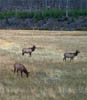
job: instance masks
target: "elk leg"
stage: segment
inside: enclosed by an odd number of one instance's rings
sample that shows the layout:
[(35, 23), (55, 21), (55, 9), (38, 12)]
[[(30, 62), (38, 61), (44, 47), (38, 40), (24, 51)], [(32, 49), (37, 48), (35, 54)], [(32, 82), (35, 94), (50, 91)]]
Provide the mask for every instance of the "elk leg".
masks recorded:
[(65, 60), (66, 62), (66, 58), (65, 56)]
[(70, 63), (73, 59), (74, 58), (70, 58)]
[(29, 53), (31, 57), (31, 52), (29, 52)]
[(16, 68), (14, 68), (14, 74), (16, 72)]
[(22, 74), (23, 72), (21, 70), (21, 78), (23, 75)]
[(64, 56), (63, 61), (65, 60), (66, 62), (66, 56), (65, 58)]
[(70, 58), (70, 63), (72, 59), (73, 58)]
[(19, 71), (17, 68), (17, 76)]
[(63, 59), (64, 62), (65, 58), (65, 56)]
[(23, 51), (22, 54), (23, 55), (24, 55)]

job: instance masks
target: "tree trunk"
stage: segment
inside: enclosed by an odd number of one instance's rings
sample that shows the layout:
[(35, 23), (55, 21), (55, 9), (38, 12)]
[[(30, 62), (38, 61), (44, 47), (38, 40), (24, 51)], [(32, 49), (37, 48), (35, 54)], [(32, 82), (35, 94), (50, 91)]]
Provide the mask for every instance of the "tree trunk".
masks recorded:
[(67, 0), (66, 3), (66, 16), (68, 19), (69, 14), (68, 16), (69, 8), (69, 0)]

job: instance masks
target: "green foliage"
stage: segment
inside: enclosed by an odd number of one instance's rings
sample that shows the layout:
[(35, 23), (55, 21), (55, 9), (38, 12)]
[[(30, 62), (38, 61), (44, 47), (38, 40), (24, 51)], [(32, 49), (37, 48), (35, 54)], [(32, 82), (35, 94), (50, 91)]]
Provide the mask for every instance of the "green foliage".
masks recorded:
[(44, 12), (44, 16), (48, 18), (53, 17), (53, 18), (57, 18), (61, 16), (65, 16), (65, 11), (63, 10), (45, 10)]
[(1, 12), (0, 15), (0, 20), (1, 20), (7, 17), (8, 18), (9, 18), (15, 15), (15, 12)]
[(34, 14), (33, 10), (32, 12), (30, 12), (19, 11), (15, 13), (18, 13), (16, 14), (18, 18), (19, 17), (23, 19), (28, 18), (33, 18)]
[(34, 14), (33, 18), (38, 19), (36, 20), (41, 20), (45, 18), (44, 13), (41, 11), (37, 12), (34, 12)]
[[(64, 10), (60, 10), (54, 9), (56, 10), (52, 9), (54, 10), (50, 10), (36, 11), (19, 11), (5, 12), (1, 12), (0, 15), (0, 19), (4, 19), (6, 15), (8, 18), (9, 18), (13, 16), (16, 16), (23, 19), (30, 18), (35, 18), (37, 20), (41, 20), (47, 18), (52, 18), (50, 17), (57, 18), (61, 18), (62, 16), (66, 16), (66, 11)], [(87, 10), (70, 10), (69, 12), (69, 16), (75, 17), (82, 16), (86, 16), (87, 14)]]
[(9, 24), (8, 16), (6, 16), (6, 24)]
[(2, 15), (0, 12), (0, 20), (4, 19), (3, 13)]
[(86, 16), (87, 14), (87, 10), (70, 10), (69, 15), (70, 16), (75, 17), (82, 16)]
[(9, 19), (10, 17), (15, 15), (15, 12), (6, 12), (5, 11), (4, 16), (7, 16)]

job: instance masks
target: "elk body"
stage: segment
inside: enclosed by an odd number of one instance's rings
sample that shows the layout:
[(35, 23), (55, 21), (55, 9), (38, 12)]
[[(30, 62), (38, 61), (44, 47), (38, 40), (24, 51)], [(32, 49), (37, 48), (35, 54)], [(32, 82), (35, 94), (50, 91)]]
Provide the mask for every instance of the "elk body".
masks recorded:
[(31, 56), (33, 51), (35, 51), (36, 47), (34, 44), (33, 47), (29, 48), (23, 48), (22, 51), (22, 55), (24, 55), (26, 53), (30, 55)]
[(69, 58), (70, 60), (70, 61), (74, 59), (74, 57), (75, 57), (81, 52), (78, 50), (77, 49), (75, 53), (64, 53), (64, 58), (62, 59), (66, 61), (66, 58)]
[(14, 73), (17, 72), (17, 75), (19, 71), (21, 73), (21, 78), (23, 75), (22, 74), (25, 73), (26, 75), (26, 77), (28, 77), (30, 72), (28, 72), (24, 65), (19, 63), (15, 63), (14, 66)]

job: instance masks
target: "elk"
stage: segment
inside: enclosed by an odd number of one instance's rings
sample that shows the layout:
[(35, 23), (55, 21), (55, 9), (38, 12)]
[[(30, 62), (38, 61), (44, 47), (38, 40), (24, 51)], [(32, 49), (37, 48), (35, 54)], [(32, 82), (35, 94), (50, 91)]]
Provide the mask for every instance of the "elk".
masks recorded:
[(74, 59), (74, 57), (75, 57), (81, 52), (78, 50), (77, 49), (75, 53), (64, 53), (64, 58), (62, 59), (66, 61), (66, 58), (70, 58), (70, 61)]
[(26, 77), (28, 77), (30, 72), (28, 72), (24, 65), (19, 63), (15, 63), (14, 66), (14, 73), (17, 72), (17, 75), (19, 71), (21, 74), (21, 78), (23, 75), (22, 76), (23, 71), (26, 75)]
[(30, 48), (23, 48), (22, 51), (22, 55), (24, 55), (26, 53), (28, 53), (31, 57), (32, 53), (33, 52), (34, 52), (36, 48), (36, 46), (34, 45)]

